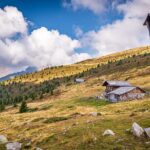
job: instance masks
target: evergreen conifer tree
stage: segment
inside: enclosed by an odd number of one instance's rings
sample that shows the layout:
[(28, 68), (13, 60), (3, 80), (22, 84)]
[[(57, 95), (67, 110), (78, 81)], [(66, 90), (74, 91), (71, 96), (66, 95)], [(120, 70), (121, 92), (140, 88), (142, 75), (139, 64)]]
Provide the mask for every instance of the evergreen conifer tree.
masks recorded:
[(27, 104), (26, 101), (22, 101), (19, 111), (21, 113), (27, 112), (28, 110)]
[(2, 102), (2, 104), (0, 104), (0, 112), (4, 110), (5, 110), (5, 106)]

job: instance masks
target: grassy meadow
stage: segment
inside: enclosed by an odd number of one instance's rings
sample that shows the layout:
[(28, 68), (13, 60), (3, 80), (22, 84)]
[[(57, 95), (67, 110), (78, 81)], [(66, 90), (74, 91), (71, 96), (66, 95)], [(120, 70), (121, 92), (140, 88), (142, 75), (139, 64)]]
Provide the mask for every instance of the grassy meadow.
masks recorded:
[[(108, 80), (125, 80), (136, 86), (139, 86), (149, 93), (150, 91), (150, 47), (143, 47), (106, 56), (99, 58), (88, 60), (72, 65), (44, 69), (44, 70), (28, 75), (17, 77), (4, 83), (6, 88), (15, 82), (16, 84), (21, 82), (26, 84), (27, 88), (30, 85), (37, 85), (42, 84), (42, 82), (57, 78), (74, 75), (72, 79), (67, 82), (62, 82), (54, 91), (54, 95), (44, 94), (42, 99), (37, 97), (35, 100), (28, 100), (29, 112), (20, 114), (18, 111), (20, 103), (18, 103), (16, 108), (9, 104), (4, 111), (0, 113), (0, 134), (4, 135), (11, 141), (18, 141), (23, 143), (23, 149), (35, 150), (37, 146), (45, 150), (125, 150), (145, 150), (150, 149), (150, 145), (146, 144), (150, 139), (144, 138), (136, 138), (126, 130), (131, 128), (133, 122), (139, 123), (143, 128), (150, 127), (150, 97), (148, 93), (144, 99), (137, 100), (117, 103), (112, 103), (108, 102), (104, 99), (96, 99), (96, 96), (101, 95), (105, 89), (102, 85), (103, 81)], [(83, 73), (82, 77), (85, 79), (85, 82), (80, 84), (73, 82), (74, 77), (78, 76), (79, 73)], [(103, 136), (102, 134), (107, 129), (114, 130), (115, 136)], [(4, 145), (0, 145), (0, 150), (6, 149)], [(91, 112), (97, 112), (97, 116), (93, 116)], [(13, 88), (18, 92), (14, 83)], [(31, 141), (31, 145), (27, 144)]]

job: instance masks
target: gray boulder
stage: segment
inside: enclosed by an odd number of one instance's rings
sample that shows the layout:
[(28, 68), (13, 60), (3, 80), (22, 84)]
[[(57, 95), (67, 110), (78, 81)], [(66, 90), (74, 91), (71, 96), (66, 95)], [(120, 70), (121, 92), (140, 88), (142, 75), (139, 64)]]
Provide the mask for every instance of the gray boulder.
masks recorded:
[(108, 129), (104, 131), (103, 136), (109, 135), (107, 136), (114, 136), (115, 134), (112, 130)]
[(3, 144), (8, 142), (7, 138), (3, 135), (0, 135), (0, 144)]
[(141, 137), (144, 133), (144, 132), (143, 128), (139, 126), (135, 121), (132, 125), (132, 131), (133, 135), (137, 137)]
[(150, 126), (149, 128), (145, 128), (144, 130), (147, 136), (150, 138)]
[(6, 145), (6, 150), (21, 150), (22, 146), (22, 144), (18, 142), (11, 142), (7, 144)]

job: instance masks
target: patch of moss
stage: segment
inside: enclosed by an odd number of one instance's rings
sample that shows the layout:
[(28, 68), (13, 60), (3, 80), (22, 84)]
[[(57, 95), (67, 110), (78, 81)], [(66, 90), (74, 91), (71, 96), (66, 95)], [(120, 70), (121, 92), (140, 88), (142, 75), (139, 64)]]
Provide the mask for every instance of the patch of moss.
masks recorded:
[(93, 98), (80, 98), (76, 100), (75, 99), (75, 103), (79, 104), (77, 105), (86, 106), (90, 106), (99, 107), (104, 106), (109, 104), (111, 103), (105, 100), (101, 100)]

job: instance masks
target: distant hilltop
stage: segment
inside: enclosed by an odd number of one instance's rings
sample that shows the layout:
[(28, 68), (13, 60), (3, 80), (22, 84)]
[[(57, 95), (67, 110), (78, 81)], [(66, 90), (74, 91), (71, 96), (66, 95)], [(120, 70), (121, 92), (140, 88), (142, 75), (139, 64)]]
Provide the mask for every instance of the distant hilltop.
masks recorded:
[(10, 74), (7, 75), (1, 78), (0, 77), (0, 81), (4, 81), (7, 80), (15, 78), (14, 77), (26, 74), (36, 72), (37, 70), (37, 68), (32, 66), (28, 67), (23, 71), (18, 72)]

